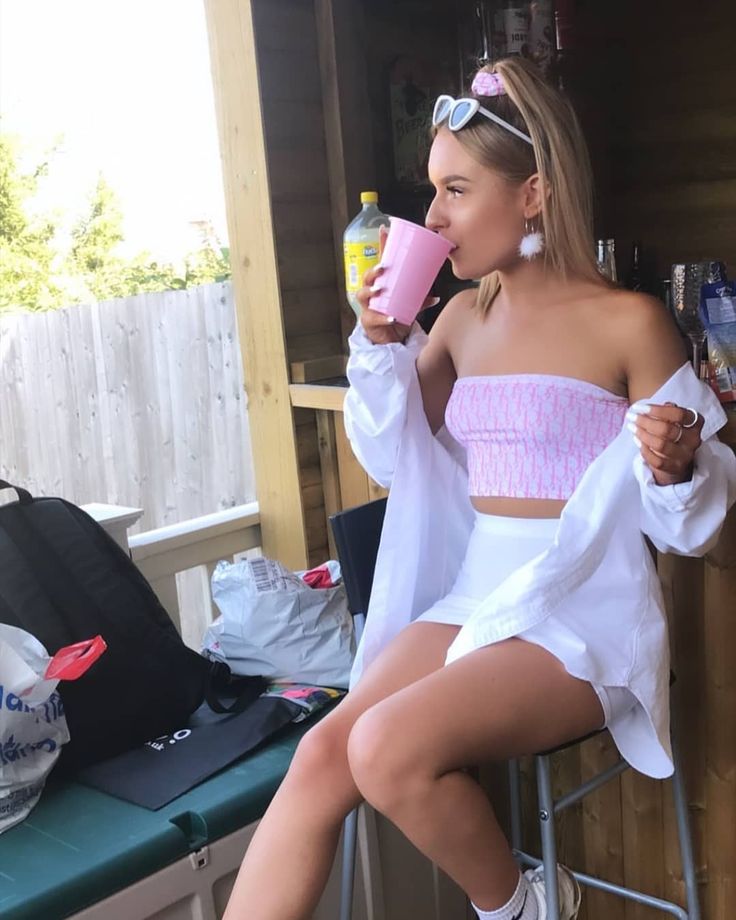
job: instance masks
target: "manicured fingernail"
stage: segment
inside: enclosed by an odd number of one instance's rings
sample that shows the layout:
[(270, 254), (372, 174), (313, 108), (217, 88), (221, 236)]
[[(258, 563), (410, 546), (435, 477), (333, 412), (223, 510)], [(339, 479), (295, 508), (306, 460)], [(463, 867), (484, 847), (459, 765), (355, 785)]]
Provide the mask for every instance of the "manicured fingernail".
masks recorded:
[(630, 411), (628, 411), (625, 417), (627, 421), (631, 422), (635, 422), (639, 415), (640, 414)]
[(379, 287), (374, 285), (374, 286), (369, 289), (371, 294), (375, 295), (381, 292), (382, 288)]
[(642, 447), (642, 443), (639, 439), (639, 438), (635, 436), (634, 435), (633, 440), (637, 447), (640, 448)]
[(386, 320), (388, 324), (392, 324), (395, 323), (395, 318), (392, 316), (387, 316)]
[(434, 306), (440, 303), (440, 298), (438, 297), (431, 297), (430, 300), (429, 306)]
[(639, 405), (635, 404), (629, 408), (629, 412), (637, 414), (646, 414), (651, 412), (651, 405)]
[(627, 423), (627, 428), (634, 434), (636, 434), (638, 429), (637, 428), (636, 424), (632, 422)]

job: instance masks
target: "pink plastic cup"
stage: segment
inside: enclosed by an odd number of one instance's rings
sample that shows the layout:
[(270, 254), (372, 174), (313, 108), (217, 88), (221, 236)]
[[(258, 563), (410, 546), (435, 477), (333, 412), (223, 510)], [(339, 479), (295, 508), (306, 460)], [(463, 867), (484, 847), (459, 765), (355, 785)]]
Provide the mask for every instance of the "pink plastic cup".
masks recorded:
[(384, 269), (374, 283), (380, 292), (370, 298), (369, 305), (371, 309), (393, 317), (400, 323), (411, 325), (418, 314), (442, 266), (454, 245), (435, 232), (401, 218), (390, 216), (390, 229), (380, 264)]

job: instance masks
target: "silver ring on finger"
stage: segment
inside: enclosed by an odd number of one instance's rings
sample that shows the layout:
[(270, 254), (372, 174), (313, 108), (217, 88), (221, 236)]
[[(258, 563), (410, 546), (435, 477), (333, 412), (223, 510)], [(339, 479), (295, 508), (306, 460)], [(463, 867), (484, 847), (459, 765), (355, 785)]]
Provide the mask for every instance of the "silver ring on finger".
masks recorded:
[(675, 422), (678, 428), (678, 432), (676, 437), (674, 438), (673, 443), (678, 443), (682, 437), (684, 428), (682, 424)]
[(691, 428), (695, 426), (698, 422), (699, 416), (698, 412), (694, 409), (690, 407), (685, 407), (684, 411), (688, 412), (692, 414), (692, 421), (685, 423), (684, 421), (681, 425), (682, 428)]

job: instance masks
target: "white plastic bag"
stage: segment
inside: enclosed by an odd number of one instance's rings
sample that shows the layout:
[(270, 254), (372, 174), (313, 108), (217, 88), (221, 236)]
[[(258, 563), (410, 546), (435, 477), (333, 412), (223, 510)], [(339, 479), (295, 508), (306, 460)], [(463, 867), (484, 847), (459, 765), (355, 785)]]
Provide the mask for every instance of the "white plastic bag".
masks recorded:
[(27, 631), (0, 623), (0, 833), (22, 821), (38, 801), (48, 775), (59, 756), (62, 745), (70, 739), (61, 699), (56, 689), (60, 679), (74, 679), (82, 674), (104, 650), (105, 645), (101, 637), (61, 649), (52, 659), (38, 640)]
[(323, 589), (311, 588), (298, 576), (276, 561), (262, 557), (231, 563), (222, 561), (217, 564), (211, 579), (212, 597), (221, 614), (206, 631), (203, 639), (202, 652), (209, 657), (226, 662), (234, 673), (240, 675), (261, 675), (277, 681), (290, 681), (347, 689), (355, 648), (354, 630), (343, 584)]

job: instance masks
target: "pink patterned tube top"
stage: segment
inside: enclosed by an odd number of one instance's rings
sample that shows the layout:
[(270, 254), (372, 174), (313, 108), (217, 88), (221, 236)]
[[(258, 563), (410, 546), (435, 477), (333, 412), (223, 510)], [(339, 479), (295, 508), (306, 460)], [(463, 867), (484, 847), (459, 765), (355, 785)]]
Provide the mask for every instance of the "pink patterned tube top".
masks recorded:
[(627, 399), (589, 382), (562, 376), (541, 373), (460, 377), (456, 381), (446, 408), (445, 421), (448, 431), (467, 451), (470, 495), (568, 500), (587, 467), (621, 431), (628, 406)]

